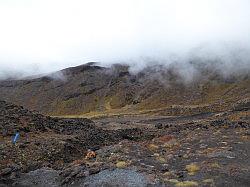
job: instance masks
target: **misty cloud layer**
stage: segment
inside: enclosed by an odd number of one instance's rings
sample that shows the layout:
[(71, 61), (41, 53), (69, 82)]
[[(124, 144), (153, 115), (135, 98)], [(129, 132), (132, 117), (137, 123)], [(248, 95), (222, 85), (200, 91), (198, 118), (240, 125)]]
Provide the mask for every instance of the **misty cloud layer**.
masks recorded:
[(2, 0), (0, 4), (0, 78), (10, 77), (17, 77), (52, 72), (66, 67), (79, 65), (91, 61), (101, 62), (101, 65), (109, 66), (114, 63), (125, 63), (131, 65), (130, 72), (135, 73), (148, 66), (159, 64), (165, 67), (176, 66), (180, 74), (191, 81), (197, 73), (197, 68), (193, 66), (191, 62), (199, 63), (214, 67), (225, 76), (241, 72), (249, 74), (250, 66), (250, 0), (157, 0), (109, 0), (105, 1), (91, 0), (38, 0), (34, 1), (30, 0)]

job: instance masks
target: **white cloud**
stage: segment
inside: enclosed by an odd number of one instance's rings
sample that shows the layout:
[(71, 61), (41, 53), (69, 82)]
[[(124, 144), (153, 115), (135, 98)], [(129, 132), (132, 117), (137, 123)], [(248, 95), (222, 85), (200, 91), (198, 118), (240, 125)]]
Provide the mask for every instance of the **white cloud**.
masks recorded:
[(241, 45), (249, 45), (250, 21), (250, 0), (104, 0), (21, 0), (0, 0), (0, 72), (9, 70), (22, 71), (27, 73), (47, 72), (89, 61), (100, 61), (105, 63), (132, 59), (134, 60), (144, 56), (148, 57), (167, 58), (169, 54), (174, 53), (178, 55), (184, 55), (193, 48), (205, 43), (217, 44), (220, 43), (238, 43)]

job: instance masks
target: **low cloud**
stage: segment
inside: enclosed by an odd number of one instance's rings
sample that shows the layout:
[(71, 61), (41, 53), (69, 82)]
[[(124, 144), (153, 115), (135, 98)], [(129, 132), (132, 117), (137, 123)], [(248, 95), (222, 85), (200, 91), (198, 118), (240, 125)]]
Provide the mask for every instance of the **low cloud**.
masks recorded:
[[(99, 1), (95, 0), (87, 1), (76, 0), (72, 1), (64, 0), (57, 0), (53, 1), (45, 0), (32, 1), (28, 0), (0, 1), (0, 22), (1, 26), (0, 35), (0, 78), (22, 77), (53, 72), (65, 68), (78, 65), (92, 61), (98, 61), (104, 66), (110, 66), (117, 63), (129, 64), (131, 73), (137, 73), (146, 68), (159, 65), (165, 68), (176, 69), (178, 73), (185, 81), (190, 82), (201, 73), (199, 66), (211, 68), (219, 72), (225, 77), (241, 73), (249, 73), (250, 61), (250, 21), (250, 14), (249, 10), (250, 1), (246, 0), (191, 0), (187, 1), (177, 0), (159, 0), (153, 1), (131, 0), (123, 1), (115, 0)], [(64, 77), (56, 74), (55, 78)]]

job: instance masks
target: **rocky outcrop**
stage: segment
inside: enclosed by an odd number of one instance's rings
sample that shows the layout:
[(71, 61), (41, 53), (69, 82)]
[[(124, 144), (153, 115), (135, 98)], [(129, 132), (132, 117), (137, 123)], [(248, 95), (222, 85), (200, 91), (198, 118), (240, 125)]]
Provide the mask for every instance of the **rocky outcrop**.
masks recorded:
[[(56, 169), (62, 168), (65, 164), (85, 155), (88, 149), (97, 149), (102, 145), (112, 144), (121, 139), (120, 135), (111, 131), (105, 131), (94, 126), (94, 122), (88, 119), (63, 119), (47, 117), (35, 112), (30, 111), (19, 106), (14, 105), (4, 101), (0, 101), (0, 152), (1, 156), (0, 163), (0, 171), (1, 169), (0, 180), (4, 181), (6, 177), (9, 179), (10, 175), (19, 171), (23, 172), (46, 166)], [(14, 135), (19, 132), (19, 136), (16, 142), (12, 142)]]

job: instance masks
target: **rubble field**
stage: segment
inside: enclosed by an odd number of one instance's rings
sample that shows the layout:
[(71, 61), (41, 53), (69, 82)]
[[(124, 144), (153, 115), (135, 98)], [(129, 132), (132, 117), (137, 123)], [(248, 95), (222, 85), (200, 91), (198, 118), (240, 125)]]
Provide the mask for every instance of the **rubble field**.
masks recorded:
[[(0, 186), (137, 186), (166, 186), (181, 187), (204, 186), (250, 186), (250, 140), (249, 107), (238, 108), (223, 112), (205, 113), (183, 116), (148, 116), (138, 115), (120, 116), (101, 118), (91, 120), (87, 119), (67, 119), (46, 117), (42, 115), (12, 104), (0, 101)], [(16, 143), (11, 142), (16, 132), (20, 132), (20, 136)]]

